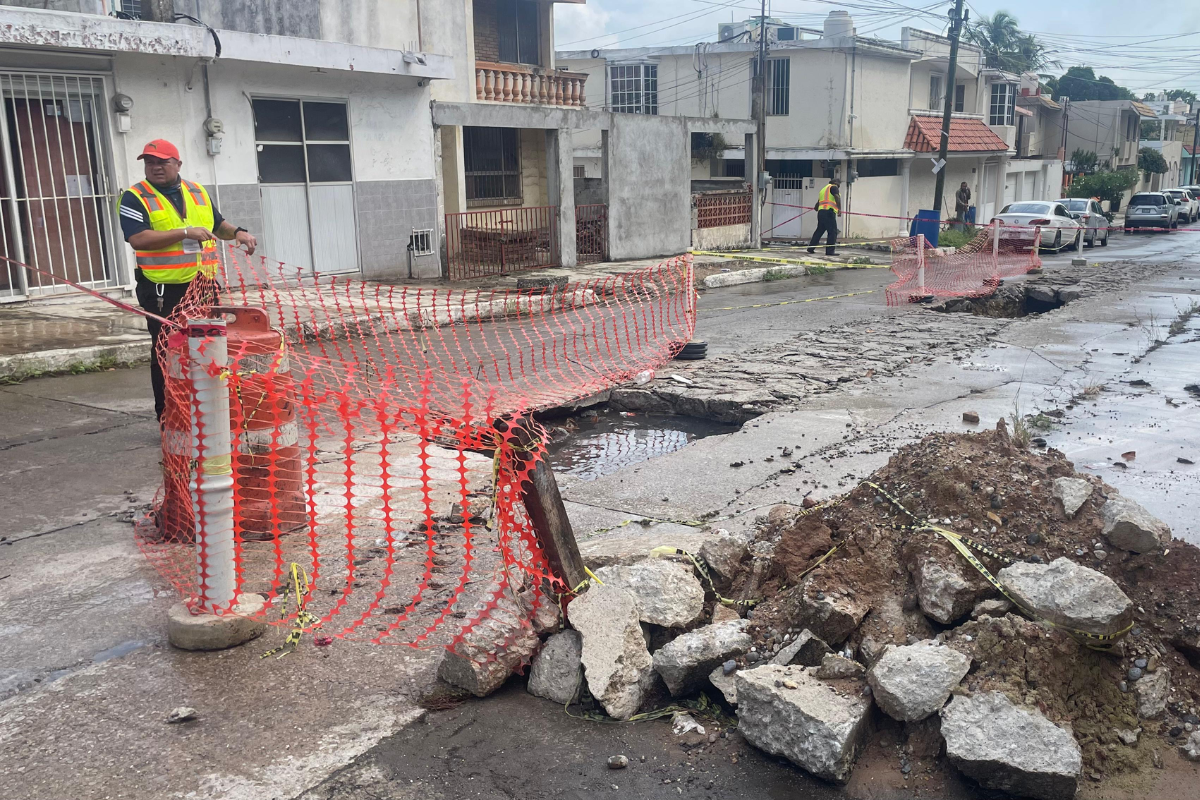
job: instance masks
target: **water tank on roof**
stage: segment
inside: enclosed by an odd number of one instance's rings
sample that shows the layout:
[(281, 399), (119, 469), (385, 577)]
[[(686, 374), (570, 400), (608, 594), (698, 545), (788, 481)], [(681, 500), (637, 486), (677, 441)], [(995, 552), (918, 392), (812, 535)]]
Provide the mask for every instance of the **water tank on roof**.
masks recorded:
[(824, 38), (834, 38), (845, 37), (854, 35), (854, 30), (853, 21), (848, 12), (843, 10), (834, 10), (829, 13), (824, 23)]

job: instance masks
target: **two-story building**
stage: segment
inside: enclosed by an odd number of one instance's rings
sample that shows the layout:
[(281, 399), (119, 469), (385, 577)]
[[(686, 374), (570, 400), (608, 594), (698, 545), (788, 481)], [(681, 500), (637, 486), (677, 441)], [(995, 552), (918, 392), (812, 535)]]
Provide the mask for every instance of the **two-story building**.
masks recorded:
[[(932, 207), (936, 159), (946, 92), (954, 92), (944, 209), (953, 214), (953, 195), (963, 180), (971, 187), (983, 222), (1006, 199), (1057, 196), (1062, 174), (1058, 146), (1044, 150), (1045, 137), (1034, 138), (1035, 122), (1059, 109), (1033, 110), (1016, 103), (1022, 78), (986, 69), (980, 50), (961, 46), (955, 77), (948, 78), (949, 39), (904, 27), (900, 43), (858, 35), (847, 11), (834, 10), (820, 30), (791, 26), (772, 19), (720, 24), (717, 40), (689, 47), (633, 48), (561, 52), (558, 61), (587, 76), (592, 87), (589, 104), (614, 111), (647, 115), (741, 116), (749, 114), (760, 36), (766, 35), (769, 48), (766, 70), (766, 168), (772, 179), (772, 203), (764, 223), (764, 236), (805, 239), (815, 227), (815, 215), (802, 207), (811, 207), (828, 176), (843, 178), (844, 231), (850, 236), (885, 237), (907, 228), (905, 220), (919, 209)], [(694, 159), (693, 178), (705, 189), (742, 178), (742, 152), (731, 142), (718, 157)], [(575, 167), (587, 176), (597, 171), (595, 142), (577, 142)]]
[[(23, 300), (70, 289), (42, 272), (102, 290), (125, 291), (132, 285), (133, 255), (122, 239), (116, 208), (122, 190), (143, 177), (137, 156), (148, 140), (165, 137), (180, 147), (184, 177), (205, 184), (224, 216), (258, 235), (261, 254), (297, 274), (349, 274), (388, 281), (467, 276), (545, 265), (574, 265), (581, 224), (588, 258), (644, 257), (685, 251), (691, 219), (686, 207), (690, 170), (687, 142), (693, 129), (742, 140), (755, 128), (739, 120), (635, 120), (585, 108), (585, 76), (565, 69), (554, 60), (553, 19), (555, 4), (582, 0), (94, 0), (18, 0), (0, 8), (0, 256), (0, 301)], [(576, 130), (594, 130), (622, 145), (605, 164), (610, 179), (592, 187), (590, 207), (575, 215), (571, 136)]]
[[(1170, 100), (1161, 92), (1156, 99), (1142, 102), (1156, 113), (1157, 123), (1156, 135), (1144, 136), (1139, 143), (1139, 149), (1148, 148), (1160, 152), (1167, 165), (1167, 173), (1143, 173), (1141, 182), (1137, 188), (1141, 191), (1155, 191), (1187, 184), (1187, 176), (1191, 174), (1189, 167), (1190, 153), (1185, 152), (1184, 145), (1193, 141), (1182, 135), (1188, 130), (1187, 124), (1190, 120), (1191, 109), (1189, 104), (1181, 100)], [(1144, 127), (1155, 128), (1149, 125)]]

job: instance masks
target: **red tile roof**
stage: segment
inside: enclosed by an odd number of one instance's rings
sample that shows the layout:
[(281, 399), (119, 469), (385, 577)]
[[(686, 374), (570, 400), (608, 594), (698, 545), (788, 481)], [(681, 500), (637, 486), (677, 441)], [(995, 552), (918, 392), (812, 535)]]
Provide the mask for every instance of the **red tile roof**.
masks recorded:
[[(952, 119), (950, 128), (949, 145), (949, 152), (988, 152), (1005, 151), (1009, 147), (980, 119)], [(904, 147), (917, 152), (936, 152), (940, 145), (941, 118), (929, 116), (912, 116)]]
[(1182, 145), (1189, 156), (1193, 156), (1194, 154), (1193, 145), (1187, 144)]

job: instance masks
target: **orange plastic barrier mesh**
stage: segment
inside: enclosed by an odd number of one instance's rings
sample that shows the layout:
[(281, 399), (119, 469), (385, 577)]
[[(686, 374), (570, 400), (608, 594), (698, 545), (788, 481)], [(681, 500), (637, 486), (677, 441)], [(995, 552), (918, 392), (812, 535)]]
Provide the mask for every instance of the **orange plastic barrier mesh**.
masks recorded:
[[(191, 604), (225, 613), (233, 602), (204, 602), (231, 562), (236, 594), (255, 592), (267, 598), (267, 618), (290, 623), (297, 619), (292, 563), (308, 573), (306, 611), (318, 617), (317, 635), (420, 646), (446, 645), (475, 662), (496, 659), (515, 645), (527, 649), (531, 619), (572, 590), (550, 569), (521, 497), (530, 471), (545, 455), (543, 432), (528, 414), (592, 394), (667, 362), (690, 339), (696, 319), (690, 256), (624, 275), (544, 290), (463, 290), (394, 287), (341, 277), (324, 277), (230, 251), (220, 284), (198, 278), (171, 319), (181, 327), (162, 339), (158, 354), (167, 377), (167, 408), (163, 422), (164, 486), (156, 512), (137, 534), (143, 551)], [(196, 378), (223, 381), (218, 399), (228, 394), (231, 442), (226, 446), (202, 424), (213, 395), (203, 396)], [(221, 481), (233, 478), (232, 533), (224, 550), (207, 536), (228, 513), (201, 490), (200, 475)], [(208, 363), (222, 337), (195, 338), (202, 319), (225, 318), (227, 363)]]
[(918, 245), (918, 236), (901, 237), (891, 241), (892, 257), (891, 269), (899, 279), (886, 288), (887, 305), (898, 305), (927, 297), (973, 297), (988, 295), (997, 288), (1001, 279), (1019, 276), (1041, 266), (1038, 248), (1033, 245), (1039, 231), (1017, 226), (1000, 226), (998, 240), (994, 228), (980, 228), (974, 239), (951, 255), (935, 255), (936, 251), (927, 245), (923, 253)]

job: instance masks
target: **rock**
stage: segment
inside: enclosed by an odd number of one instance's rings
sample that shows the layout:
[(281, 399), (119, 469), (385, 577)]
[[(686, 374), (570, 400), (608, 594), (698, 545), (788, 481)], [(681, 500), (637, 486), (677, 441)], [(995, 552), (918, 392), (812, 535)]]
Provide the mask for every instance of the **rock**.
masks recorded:
[(1092, 495), (1094, 488), (1090, 482), (1081, 478), (1061, 477), (1053, 481), (1052, 495), (1061, 501), (1065, 512), (1068, 518), (1073, 518), (1078, 510), (1088, 498)]
[(463, 635), (463, 639), (446, 650), (438, 669), (438, 677), (479, 697), (484, 697), (498, 689), (521, 665), (528, 663), (541, 642), (529, 623), (531, 609), (523, 602), (514, 602), (506, 592), (498, 603), (473, 627)]
[(859, 645), (858, 651), (861, 658), (868, 666), (872, 665), (883, 653), (886, 649), (887, 645), (878, 641), (872, 637), (867, 636), (862, 639)]
[(577, 702), (583, 682), (582, 656), (582, 642), (580, 634), (573, 630), (566, 630), (549, 637), (533, 661), (527, 686), (527, 690), (532, 694), (565, 705)]
[(963, 413), (962, 418), (964, 423), (975, 425), (980, 423), (980, 418), (978, 412), (968, 411)]
[(1155, 719), (1164, 713), (1170, 688), (1170, 670), (1166, 668), (1160, 668), (1154, 672), (1146, 674), (1135, 684), (1135, 692), (1138, 717), (1142, 719)]
[(1101, 517), (1103, 524), (1102, 532), (1107, 541), (1115, 547), (1138, 553), (1150, 552), (1160, 549), (1171, 541), (1171, 533), (1169, 527), (1152, 515), (1138, 503), (1119, 494), (1110, 497), (1101, 509)]
[(1192, 733), (1185, 744), (1180, 747), (1180, 752), (1187, 760), (1195, 762), (1200, 762), (1200, 731)]
[(545, 594), (540, 594), (535, 597), (533, 590), (526, 586), (518, 592), (518, 597), (521, 607), (525, 609), (533, 630), (539, 637), (547, 634), (556, 632), (562, 628), (562, 615), (558, 604), (553, 597)]
[(675, 531), (658, 532), (658, 527), (639, 535), (606, 538), (602, 537), (593, 537), (580, 542), (579, 549), (585, 565), (593, 570), (616, 565), (630, 565), (651, 559), (650, 551), (661, 546), (683, 549), (691, 553), (698, 553), (705, 542), (713, 535), (686, 528)]
[(709, 675), (709, 681), (722, 695), (728, 704), (735, 707), (737, 706), (736, 684), (736, 676), (732, 671), (726, 672), (723, 666), (714, 669)]
[(1002, 598), (995, 598), (982, 601), (975, 606), (971, 613), (972, 620), (984, 616), (988, 616), (997, 618), (1002, 617), (1012, 610), (1012, 604), (1009, 600)]
[[(856, 693), (846, 697), (811, 674), (809, 669), (793, 666), (765, 665), (737, 674), (738, 728), (748, 742), (770, 754), (784, 757), (818, 777), (842, 783), (848, 780), (855, 759), (862, 745), (871, 707), (870, 698)], [(797, 688), (783, 686), (785, 679)]]
[(1137, 728), (1132, 730), (1126, 729), (1116, 729), (1115, 732), (1119, 740), (1124, 744), (1128, 746), (1134, 746), (1137, 742), (1142, 728)]
[(908, 722), (921, 720), (935, 713), (944, 706), (952, 690), (959, 684), (970, 669), (971, 659), (958, 651), (926, 640), (917, 644), (889, 648), (868, 671), (867, 678), (877, 703), (884, 712), (896, 720)]
[(819, 666), (826, 655), (831, 654), (832, 650), (826, 642), (815, 636), (809, 629), (803, 629), (794, 640), (782, 648), (771, 660), (772, 664), (784, 666), (794, 665), (807, 666)]
[(653, 657), (653, 668), (663, 679), (672, 696), (677, 697), (698, 688), (714, 669), (729, 659), (746, 653), (752, 645), (752, 640), (747, 630), (749, 623), (745, 620), (705, 626), (680, 636), (656, 652)]
[(825, 680), (836, 679), (859, 678), (865, 673), (865, 668), (855, 660), (841, 655), (829, 653), (824, 656), (815, 676)]
[(1093, 634), (1110, 635), (1127, 629), (1132, 622), (1132, 603), (1116, 583), (1103, 574), (1062, 557), (1047, 565), (1018, 562), (1000, 571), (997, 577), (1018, 603), (1038, 616), (1059, 625)]
[(930, 618), (944, 625), (949, 625), (967, 615), (978, 602), (994, 594), (995, 590), (950, 544), (940, 537), (925, 536), (912, 539), (903, 549), (902, 557), (913, 578), (920, 608)]
[(736, 610), (718, 602), (714, 607), (711, 620), (712, 624), (718, 624), (723, 622), (736, 621), (742, 619)]
[(625, 769), (629, 763), (628, 758), (624, 755), (615, 755), (609, 757), (607, 760), (608, 769), (615, 770)]
[(605, 585), (624, 589), (633, 595), (638, 606), (641, 621), (665, 627), (685, 627), (696, 621), (703, 612), (705, 591), (694, 576), (692, 566), (659, 559), (654, 559), (627, 566), (612, 566), (595, 570), (596, 578)]
[(860, 624), (870, 609), (870, 605), (860, 597), (822, 592), (814, 583), (806, 583), (801, 590), (797, 612), (793, 619), (796, 628), (808, 628), (815, 635), (831, 645), (840, 646)]
[(174, 724), (181, 723), (195, 720), (199, 718), (199, 713), (196, 709), (191, 707), (182, 706), (174, 709), (169, 713), (166, 722)]
[(1064, 304), (1075, 301), (1081, 298), (1082, 294), (1081, 290), (1073, 288), (1064, 288), (1058, 290), (1058, 298), (1060, 302)]
[(1142, 678), (1144, 673), (1142, 669), (1138, 667), (1131, 667), (1126, 674), (1129, 681), (1137, 681)]
[(746, 544), (742, 539), (727, 533), (719, 533), (716, 537), (708, 539), (701, 547), (698, 555), (708, 566), (715, 583), (723, 589), (731, 585), (735, 579), (745, 567), (748, 551)]
[(1058, 303), (1058, 297), (1057, 292), (1053, 287), (1040, 284), (1026, 284), (1026, 297), (1037, 302), (1052, 305)]
[(646, 689), (652, 684), (652, 661), (642, 634), (637, 603), (633, 595), (623, 589), (610, 586), (592, 586), (582, 595), (574, 599), (568, 607), (568, 621), (582, 636), (581, 661), (589, 690), (610, 716), (619, 719), (627, 719), (635, 713), (643, 701)]
[(167, 632), (170, 644), (176, 648), (193, 651), (209, 651), (227, 649), (255, 639), (267, 629), (267, 623), (263, 618), (265, 603), (262, 597), (255, 593), (246, 593), (238, 595), (238, 603), (227, 613), (221, 615), (207, 614), (195, 614), (182, 602), (172, 605), (168, 610)]
[(946, 744), (946, 757), (963, 773), (986, 787), (1021, 796), (1051, 800), (1074, 797), (1082, 767), (1081, 751), (1071, 733), (1053, 724), (1035, 710), (1025, 710), (1014, 705), (1001, 692), (989, 692), (969, 697), (957, 696), (942, 711), (941, 731)]

